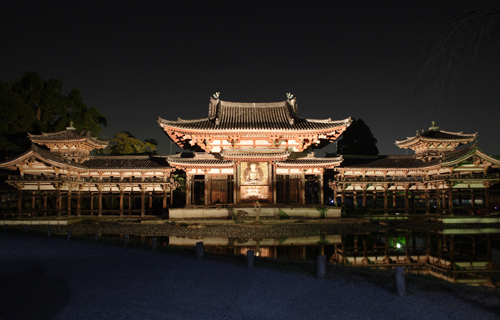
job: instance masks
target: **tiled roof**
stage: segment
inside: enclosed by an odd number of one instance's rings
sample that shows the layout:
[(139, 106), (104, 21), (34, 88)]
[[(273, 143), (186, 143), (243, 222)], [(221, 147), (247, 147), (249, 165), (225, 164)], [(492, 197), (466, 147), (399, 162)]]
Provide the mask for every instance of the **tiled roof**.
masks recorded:
[(207, 118), (192, 120), (183, 120), (171, 121), (159, 118), (159, 124), (181, 129), (220, 131), (223, 130), (246, 130), (251, 131), (264, 130), (268, 131), (277, 130), (297, 130), (299, 131), (328, 129), (345, 126), (350, 124), (351, 118), (335, 121), (328, 119), (321, 120), (300, 118), (296, 116), (286, 101), (271, 103), (245, 103), (220, 101), (216, 115), (211, 118)]
[(417, 168), (431, 167), (439, 164), (441, 160), (440, 159), (436, 159), (426, 162), (418, 159), (411, 155), (409, 156), (399, 156), (395, 155), (391, 156), (386, 156), (383, 155), (379, 156), (344, 156), (344, 160), (340, 166), (339, 169), (356, 168), (369, 168), (371, 169), (376, 168), (385, 169), (383, 168), (392, 169)]
[(221, 152), (221, 156), (228, 160), (235, 159), (241, 160), (244, 159), (253, 159), (257, 158), (266, 159), (286, 159), (290, 155), (289, 151), (280, 150), (276, 151), (270, 150), (268, 152), (261, 150), (240, 150), (234, 151), (225, 151)]
[(233, 166), (235, 162), (228, 160), (224, 160), (221, 156), (217, 154), (195, 153), (190, 153), (184, 152), (176, 155), (168, 156), (168, 161), (171, 165), (180, 167), (185, 166), (219, 166), (229, 167)]
[(306, 166), (315, 167), (329, 167), (338, 166), (343, 160), (342, 156), (338, 157), (330, 158), (318, 158), (312, 157), (296, 158), (288, 159), (284, 161), (277, 161), (276, 163), (278, 167), (295, 167), (293, 166), (302, 167), (308, 167)]
[(456, 165), (470, 157), (475, 154), (480, 157), (485, 159), (497, 165), (500, 165), (500, 158), (486, 153), (477, 147), (477, 143), (474, 144), (466, 148), (461, 149), (444, 155), (442, 163), (443, 166), (451, 166)]
[(84, 169), (87, 167), (85, 166), (63, 157), (56, 153), (46, 150), (41, 147), (32, 144), (30, 149), (15, 157), (4, 161), (0, 162), (0, 166), (3, 164), (10, 163), (17, 159), (21, 159), (30, 154), (36, 154), (45, 159), (58, 163)]
[(127, 170), (136, 169), (166, 169), (171, 168), (164, 157), (159, 157), (148, 155), (129, 155), (127, 156), (96, 156), (82, 163), (84, 165), (90, 169), (123, 169)]
[(451, 132), (440, 130), (429, 130), (429, 131), (422, 133), (421, 136), (427, 138), (445, 140), (461, 140), (466, 139), (475, 138), (477, 134), (463, 134), (463, 132)]
[(461, 132), (452, 132), (440, 130), (430, 130), (422, 133), (418, 133), (412, 137), (407, 137), (407, 140), (396, 141), (396, 145), (407, 145), (421, 140), (424, 141), (428, 141), (441, 140), (446, 141), (450, 140), (459, 141), (464, 141), (468, 142), (472, 141), (477, 138), (478, 133), (470, 134), (464, 134)]
[(443, 163), (455, 161), (462, 158), (465, 158), (472, 154), (478, 149), (477, 147), (477, 143), (474, 143), (474, 144), (468, 147), (456, 150), (452, 152), (447, 153), (443, 155), (443, 159), (442, 161)]
[(97, 139), (99, 138), (92, 137), (88, 134), (79, 133), (75, 130), (71, 129), (67, 129), (62, 131), (51, 133), (47, 133), (43, 132), (40, 135), (36, 135), (28, 133), (28, 137), (33, 141), (53, 141), (76, 140), (86, 140), (88, 139), (97, 144), (102, 145), (107, 145), (108, 142)]

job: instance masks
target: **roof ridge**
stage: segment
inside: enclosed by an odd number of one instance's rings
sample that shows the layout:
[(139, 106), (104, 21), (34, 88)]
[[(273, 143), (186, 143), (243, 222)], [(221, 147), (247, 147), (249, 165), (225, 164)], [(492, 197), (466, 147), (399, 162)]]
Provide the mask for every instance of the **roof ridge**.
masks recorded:
[(220, 100), (220, 106), (223, 107), (257, 107), (255, 108), (264, 107), (283, 107), (287, 106), (287, 100), (275, 102), (236, 102)]

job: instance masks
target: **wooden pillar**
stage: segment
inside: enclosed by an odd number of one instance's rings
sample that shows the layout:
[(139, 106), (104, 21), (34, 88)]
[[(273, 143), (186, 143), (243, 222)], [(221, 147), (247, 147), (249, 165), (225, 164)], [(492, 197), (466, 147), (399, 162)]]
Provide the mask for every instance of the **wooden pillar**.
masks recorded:
[(18, 202), (17, 206), (18, 212), (18, 217), (22, 217), (22, 208), (23, 196), (21, 188), (19, 188), (18, 191)]
[(299, 189), (300, 194), (299, 203), (300, 204), (304, 205), (306, 203), (305, 198), (306, 189), (305, 186), (305, 174), (306, 170), (300, 170), (302, 171), (301, 178), (301, 183)]
[(61, 206), (61, 202), (62, 204), (61, 198), (60, 187), (58, 186), (55, 187), (57, 188), (56, 195), (56, 217), (58, 217), (60, 216)]
[(384, 214), (387, 214), (388, 212), (388, 195), (387, 193), (388, 187), (386, 184), (384, 187)]
[(448, 191), (448, 202), (449, 214), (452, 215), (453, 215), (453, 204), (452, 187), (452, 183), (450, 183)]
[(102, 217), (102, 186), (99, 185), (98, 188), (99, 193), (98, 194), (98, 217)]
[(144, 217), (145, 215), (145, 199), (146, 187), (143, 185), (140, 186), (141, 190), (141, 214), (140, 212), (141, 217)]
[(324, 205), (324, 186), (323, 175), (323, 171), (321, 171), (319, 182), (320, 194), (320, 201), (319, 205)]
[(440, 195), (440, 191), (439, 186), (440, 185), (436, 184), (436, 201), (437, 213), (440, 214), (441, 212)]
[(77, 217), (80, 217), (81, 215), (81, 188), (78, 188), (77, 195)]
[(123, 185), (119, 185), (120, 194), (119, 199), (119, 217), (123, 217), (124, 215), (124, 187)]
[(164, 212), (165, 212), (167, 208), (167, 190), (170, 188), (166, 185), (163, 185), (163, 189), (162, 206)]
[(299, 246), (300, 258), (300, 260), (306, 260), (306, 246)]
[(376, 204), (377, 196), (376, 187), (374, 184), (374, 186), (373, 195), (372, 193), (373, 201), (372, 199), (373, 204), (372, 205), (373, 209), (376, 209)]
[(47, 216), (47, 199), (48, 201), (46, 193), (44, 191), (43, 198), (43, 207), (44, 209), (43, 216)]
[(341, 196), (342, 208), (345, 208), (345, 190), (346, 186), (344, 183), (342, 186)]
[[(240, 185), (241, 184), (240, 177), (241, 177), (240, 170), (240, 165), (235, 163), (234, 168), (234, 195), (233, 193), (234, 200), (234, 204), (237, 204), (240, 199), (241, 199), (240, 194), (241, 190)], [(273, 183), (276, 183), (276, 166), (274, 166), (274, 170), (273, 172), (274, 176)], [(276, 188), (274, 188), (273, 197), (274, 204), (276, 204)]]
[(93, 217), (94, 213), (93, 211), (94, 207), (94, 195), (92, 191), (90, 194), (90, 211), (91, 211), (90, 213)]
[(334, 205), (337, 206), (337, 200), (338, 194), (336, 185), (333, 190), (333, 195)]
[(204, 186), (204, 205), (206, 206), (210, 204), (211, 200), (211, 179), (210, 175), (207, 174), (207, 170), (205, 170), (204, 181), (205, 181)]
[(190, 206), (192, 203), (192, 180), (191, 175), (187, 174), (186, 175), (186, 206)]
[(407, 185), (406, 184), (404, 193), (405, 201), (405, 214), (409, 214), (409, 185)]
[(366, 184), (364, 185), (363, 186), (362, 199), (363, 213), (367, 212), (366, 211), (366, 192), (367, 186)]
[(353, 186), (353, 206), (354, 212), (356, 215), (357, 211), (357, 191), (355, 190), (355, 186)]
[(150, 191), (149, 196), (148, 211), (149, 215), (152, 215), (153, 199), (153, 192), (151, 192)]
[(269, 193), (269, 203), (274, 203), (274, 192), (276, 185), (275, 181), (274, 166), (272, 162), (269, 162), (267, 166), (268, 166), (268, 175)]
[(71, 204), (72, 192), (70, 188), (67, 193), (67, 216), (70, 217), (71, 215)]
[(31, 211), (31, 215), (29, 216), (34, 217), (36, 214), (36, 209), (35, 211), (36, 201), (35, 192), (32, 192)]
[(472, 210), (474, 210), (475, 204), (474, 189), (471, 189), (471, 204)]
[(395, 186), (393, 193), (393, 205), (394, 213), (396, 213), (397, 209), (397, 194), (396, 196), (397, 190), (397, 186)]
[(411, 201), (410, 208), (413, 209), (413, 213), (415, 213), (417, 212), (416, 207), (416, 198), (415, 194), (418, 188), (418, 185), (416, 185), (416, 189), (410, 192)]
[(425, 206), (426, 214), (430, 214), (429, 205), (429, 195), (428, 184), (425, 184)]
[(489, 216), (490, 214), (490, 189), (489, 191), (490, 183), (487, 181), (483, 183), (485, 187), (485, 198), (486, 212), (486, 216)]
[(389, 254), (388, 234), (388, 233), (386, 230), (384, 233), (385, 244), (384, 255), (384, 263), (388, 264), (389, 262), (390, 264), (390, 260), (388, 256)]

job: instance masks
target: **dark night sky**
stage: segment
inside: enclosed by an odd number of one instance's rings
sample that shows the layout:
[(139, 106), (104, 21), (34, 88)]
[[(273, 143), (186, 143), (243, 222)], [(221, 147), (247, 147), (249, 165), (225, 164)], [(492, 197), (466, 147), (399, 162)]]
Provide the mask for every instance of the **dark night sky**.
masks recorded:
[(499, 3), (485, 0), (351, 1), (316, 2), (310, 1), (219, 2), (209, 1), (191, 5), (172, 1), (12, 1), (1, 6), (0, 81), (12, 81), (28, 70), (37, 72), (43, 79), (60, 78), (66, 93), (73, 88), (81, 89), (86, 105), (96, 107), (108, 118), (108, 124), (100, 138), (110, 139), (116, 131), (128, 130), (141, 139), (154, 138), (160, 142), (160, 154), (169, 153), (169, 140), (156, 123), (158, 117), (169, 119), (207, 117), (209, 95), (220, 90), (222, 100), (248, 102), (268, 102), (286, 100), (285, 92), (292, 92), (298, 99), (299, 113), (302, 117), (342, 119), (348, 117), (361, 118), (369, 125), (378, 141), (380, 154), (405, 154), (393, 144), (428, 127), (433, 119), (441, 129), (450, 131), (479, 132), (479, 146), (488, 153), (500, 154), (498, 105), (500, 100), (498, 64), (486, 59), (475, 64), (478, 68), (461, 70), (459, 81), (445, 89), (438, 99), (428, 99), (429, 89), (418, 90), (414, 98), (406, 89), (416, 79), (410, 68), (418, 51), (417, 40), (429, 26), (455, 14)]

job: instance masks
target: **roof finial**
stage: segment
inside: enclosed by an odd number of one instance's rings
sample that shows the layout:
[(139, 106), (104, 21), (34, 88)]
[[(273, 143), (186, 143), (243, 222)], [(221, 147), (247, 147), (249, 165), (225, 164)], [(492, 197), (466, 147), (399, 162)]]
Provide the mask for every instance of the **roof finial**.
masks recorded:
[(293, 95), (292, 93), (286, 93), (287, 98), (288, 100), (292, 100), (294, 96)]
[(66, 127), (66, 130), (76, 130), (76, 128), (72, 125), (74, 124), (72, 120), (70, 120), (70, 122), (69, 127)]
[(220, 92), (216, 92), (213, 94), (213, 98), (217, 100), (218, 98), (219, 100)]
[(439, 131), (439, 127), (435, 126), (435, 121), (432, 121), (431, 123), (432, 125), (429, 129), (429, 131)]

